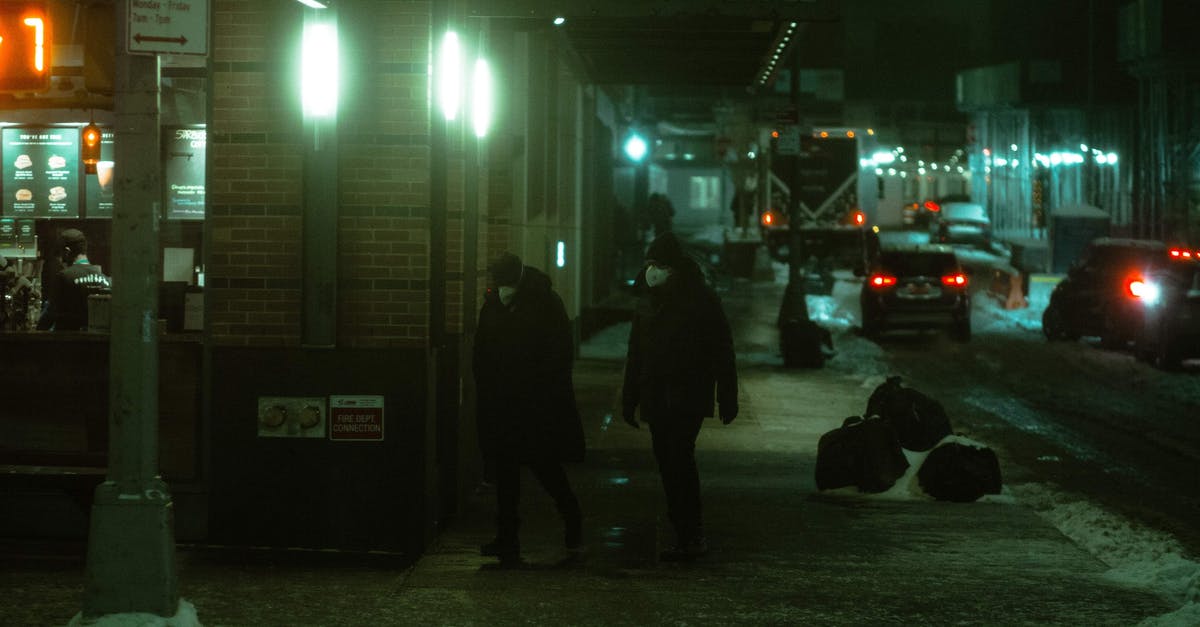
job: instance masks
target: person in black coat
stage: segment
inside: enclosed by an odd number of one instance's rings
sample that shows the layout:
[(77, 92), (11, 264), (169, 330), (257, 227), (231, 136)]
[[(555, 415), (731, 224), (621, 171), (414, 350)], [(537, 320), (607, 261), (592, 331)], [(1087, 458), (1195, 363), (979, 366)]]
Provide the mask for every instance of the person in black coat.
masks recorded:
[(565, 545), (570, 552), (581, 550), (581, 511), (562, 464), (583, 461), (585, 447), (582, 425), (575, 401), (572, 378), (573, 344), (568, 318), (562, 300), (551, 288), (550, 277), (535, 268), (523, 265), (518, 257), (506, 252), (488, 267), (493, 286), (486, 291), (475, 338), (473, 366), (478, 398), (477, 418), (484, 461), (494, 464), (497, 500), (497, 537), (481, 547), (481, 555), (500, 557), (502, 562), (519, 559), (518, 516), (522, 466), (527, 466), (554, 501), (565, 525)]
[(60, 250), (62, 267), (46, 285), (43, 311), (36, 326), (40, 330), (69, 331), (86, 330), (88, 323), (88, 296), (111, 291), (111, 280), (104, 274), (99, 266), (91, 264), (87, 256), (87, 238), (79, 229), (66, 229), (60, 235)]
[(706, 283), (698, 265), (684, 254), (674, 234), (665, 232), (652, 243), (646, 253), (646, 267), (637, 282), (647, 288), (637, 308), (630, 335), (623, 391), (623, 420), (635, 427), (640, 426), (634, 412), (639, 407), (642, 421), (649, 423), (653, 446), (667, 500), (668, 515), (677, 536), (677, 544), (663, 552), (659, 558), (669, 561), (698, 557), (708, 552), (702, 525), (699, 478), (694, 455), (696, 440), (704, 418), (714, 415), (714, 387), (720, 408), (719, 415), (725, 425), (733, 421), (738, 412), (736, 368), (730, 327), (718, 297)]

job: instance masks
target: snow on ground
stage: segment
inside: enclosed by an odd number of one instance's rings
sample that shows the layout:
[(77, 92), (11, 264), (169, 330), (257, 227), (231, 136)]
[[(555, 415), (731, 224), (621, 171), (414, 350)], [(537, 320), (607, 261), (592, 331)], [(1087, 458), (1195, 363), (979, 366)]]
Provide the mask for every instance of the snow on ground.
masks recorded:
[(202, 627), (197, 615), (195, 607), (189, 602), (180, 598), (176, 614), (170, 618), (147, 613), (126, 613), (106, 615), (95, 620), (84, 620), (81, 613), (72, 618), (66, 627)]
[(1200, 564), (1187, 556), (1183, 548), (1169, 535), (1131, 523), (1088, 502), (1056, 491), (1042, 484), (1031, 483), (1011, 487), (1019, 501), (1032, 508), (1073, 541), (1110, 567), (1106, 577), (1125, 584), (1152, 589), (1171, 601), (1182, 605), (1180, 609), (1165, 615), (1148, 619), (1141, 624), (1164, 627), (1200, 624)]

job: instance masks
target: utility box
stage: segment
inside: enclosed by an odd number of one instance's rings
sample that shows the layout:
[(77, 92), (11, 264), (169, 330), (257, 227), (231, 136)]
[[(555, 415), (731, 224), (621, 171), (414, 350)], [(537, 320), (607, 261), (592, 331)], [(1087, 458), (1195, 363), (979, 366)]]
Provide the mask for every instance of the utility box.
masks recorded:
[(1109, 236), (1111, 221), (1111, 216), (1106, 212), (1096, 207), (1088, 205), (1074, 205), (1053, 210), (1050, 217), (1050, 272), (1057, 274), (1065, 273), (1093, 239)]

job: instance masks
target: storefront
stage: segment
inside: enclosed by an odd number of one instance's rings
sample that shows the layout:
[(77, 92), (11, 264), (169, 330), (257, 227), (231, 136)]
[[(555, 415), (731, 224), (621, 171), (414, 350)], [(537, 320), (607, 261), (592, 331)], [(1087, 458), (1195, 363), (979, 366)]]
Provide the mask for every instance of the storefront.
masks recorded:
[[(63, 268), (60, 235), (69, 228), (81, 231), (87, 238), (86, 260), (112, 275), (114, 188), (121, 166), (115, 158), (112, 46), (112, 6), (80, 9), (72, 2), (8, 3), (0, 14), (0, 36), (16, 47), (4, 59), (10, 80), (22, 59), (40, 60), (46, 79), (42, 84), (5, 83), (0, 98), (0, 254), (8, 261), (0, 276), (0, 367), (6, 390), (0, 409), (0, 535), (84, 536), (92, 488), (103, 479), (108, 455), (109, 376), (108, 293), (102, 285), (92, 290), (88, 324), (82, 331), (47, 328), (43, 316), (54, 277)], [(189, 486), (202, 482), (204, 474), (203, 422), (204, 300), (208, 90), (207, 60), (201, 56), (161, 56), (160, 134), (161, 200), (158, 204), (159, 453), (162, 476), (182, 491), (177, 503), (187, 509)], [(203, 532), (202, 517), (181, 518), (180, 535), (186, 538)], [(99, 127), (97, 150), (85, 147), (84, 129)], [(108, 44), (108, 59), (95, 52)], [(90, 167), (84, 159), (98, 157)]]

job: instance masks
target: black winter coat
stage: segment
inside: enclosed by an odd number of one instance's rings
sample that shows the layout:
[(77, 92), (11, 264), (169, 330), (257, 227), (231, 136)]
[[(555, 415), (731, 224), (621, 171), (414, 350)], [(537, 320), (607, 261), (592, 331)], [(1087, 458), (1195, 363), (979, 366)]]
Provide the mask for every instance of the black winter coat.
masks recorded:
[[(632, 415), (635, 407), (640, 406), (642, 419), (648, 422), (673, 417), (713, 416), (714, 386), (717, 400), (728, 414), (737, 407), (737, 378), (730, 326), (715, 292), (706, 285), (698, 267), (691, 261), (679, 265), (670, 279), (662, 286), (646, 289), (647, 294), (639, 302), (630, 334), (623, 392), (623, 409), (626, 416)], [(644, 286), (644, 274), (637, 281)]]
[(531, 462), (540, 461), (583, 461), (585, 447), (582, 426), (575, 400), (572, 377), (573, 345), (569, 321), (561, 298), (552, 291), (549, 276), (527, 265), (511, 306), (503, 305), (492, 289), (485, 294), (475, 339), (473, 370), (476, 381), (480, 445), (485, 457)]

